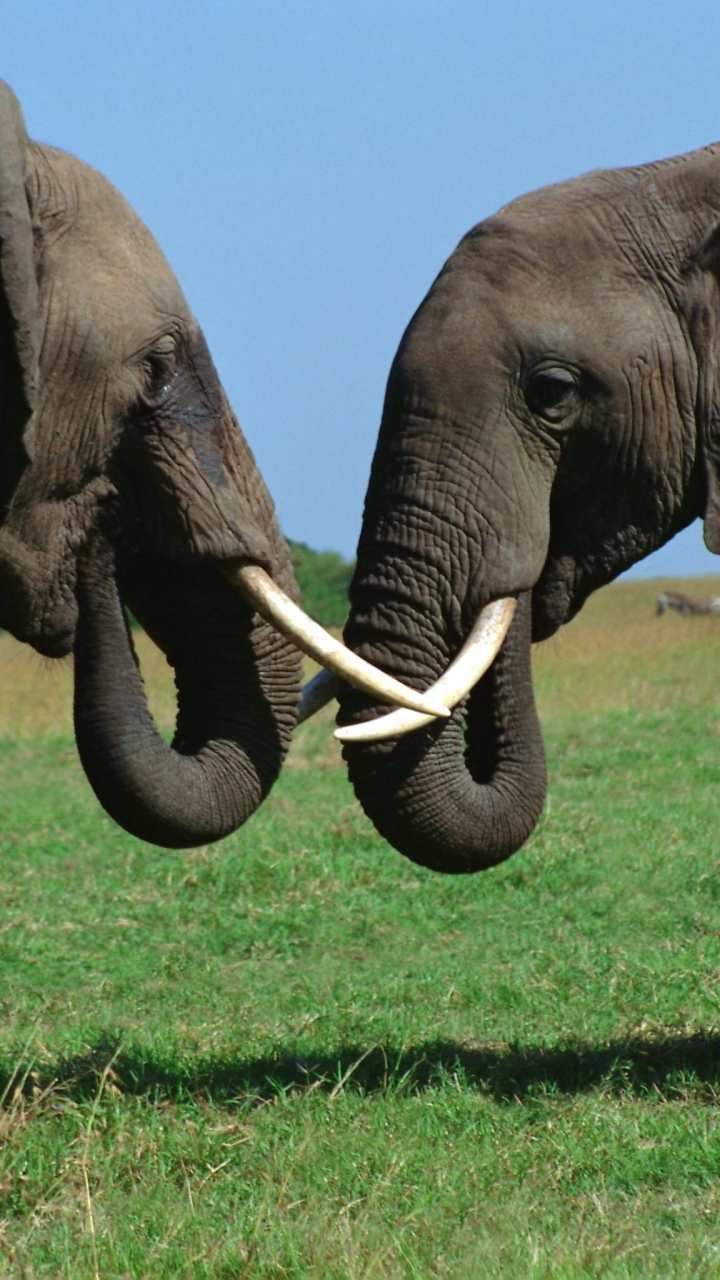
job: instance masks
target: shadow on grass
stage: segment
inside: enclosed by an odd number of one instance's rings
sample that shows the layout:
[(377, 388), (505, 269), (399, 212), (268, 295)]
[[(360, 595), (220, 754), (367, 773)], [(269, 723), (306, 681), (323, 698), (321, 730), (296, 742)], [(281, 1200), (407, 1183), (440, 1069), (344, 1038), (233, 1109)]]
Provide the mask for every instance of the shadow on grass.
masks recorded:
[(152, 1102), (202, 1097), (220, 1104), (243, 1101), (260, 1103), (317, 1089), (334, 1097), (343, 1090), (370, 1095), (416, 1093), (429, 1088), (449, 1087), (480, 1091), (500, 1102), (511, 1102), (534, 1096), (573, 1095), (596, 1089), (608, 1093), (676, 1099), (690, 1096), (714, 1103), (720, 1100), (720, 1034), (698, 1034), (690, 1037), (634, 1038), (598, 1046), (587, 1044), (563, 1047), (515, 1046), (503, 1051), (467, 1048), (457, 1043), (439, 1040), (408, 1048), (380, 1044), (365, 1048), (345, 1045), (334, 1052), (304, 1055), (301, 1046), (269, 1057), (221, 1059), (185, 1056), (165, 1057), (130, 1046), (100, 1044), (87, 1054), (49, 1064), (0, 1062), (0, 1097), (9, 1098), (19, 1087), (25, 1092), (57, 1089), (79, 1101), (96, 1095), (105, 1077), (120, 1094), (145, 1097)]

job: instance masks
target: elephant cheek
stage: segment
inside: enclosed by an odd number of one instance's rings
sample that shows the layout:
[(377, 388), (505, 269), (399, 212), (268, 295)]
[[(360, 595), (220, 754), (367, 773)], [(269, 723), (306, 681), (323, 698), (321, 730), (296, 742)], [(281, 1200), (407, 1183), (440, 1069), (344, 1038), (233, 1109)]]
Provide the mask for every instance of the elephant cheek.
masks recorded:
[(510, 521), (502, 536), (482, 557), (468, 580), (465, 595), (465, 609), (468, 625), (471, 625), (489, 599), (496, 599), (532, 590), (540, 577), (546, 561), (549, 543), (549, 528), (547, 519), (539, 511), (532, 525), (530, 536), (524, 536), (525, 530), (519, 530), (517, 516)]
[(272, 571), (273, 559), (268, 540), (255, 524), (242, 499), (225, 480), (212, 489), (201, 479), (193, 490), (162, 487), (161, 496), (154, 506), (153, 517), (158, 527), (158, 534), (153, 545), (162, 547), (165, 557), (177, 563), (193, 563), (199, 560), (220, 562), (232, 559), (248, 560)]
[(228, 466), (230, 447), (221, 450), (216, 439), (222, 428), (213, 424), (203, 433), (196, 429), (190, 436), (181, 424), (174, 424), (126, 454), (126, 475), (121, 487), (128, 512), (127, 527), (134, 527), (155, 553), (177, 563), (192, 563), (202, 560), (246, 559), (273, 572), (276, 558), (264, 531), (273, 516), (273, 507), (252, 460), (242, 468)]

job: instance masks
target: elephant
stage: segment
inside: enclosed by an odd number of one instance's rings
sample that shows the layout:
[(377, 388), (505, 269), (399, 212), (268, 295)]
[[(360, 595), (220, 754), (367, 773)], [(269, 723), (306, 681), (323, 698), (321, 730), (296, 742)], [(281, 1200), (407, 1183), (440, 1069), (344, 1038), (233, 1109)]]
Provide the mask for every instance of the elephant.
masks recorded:
[[(427, 706), (429, 700), (370, 669), (299, 610), (289, 555), (267, 489), (218, 380), (205, 340), (163, 255), (149, 232), (117, 190), (100, 174), (61, 150), (29, 141), (18, 100), (0, 81), (0, 626), (50, 658), (74, 653), (76, 739), (87, 776), (105, 810), (131, 834), (165, 847), (188, 847), (219, 839), (240, 826), (255, 810), (278, 776), (298, 713), (302, 649), (391, 702)], [(123, 607), (129, 607), (174, 668), (179, 706), (173, 745), (165, 743), (150, 716)]]
[(575, 616), (590, 595), (701, 516), (708, 549), (720, 552), (720, 143), (669, 160), (632, 167), (597, 171), (523, 195), (474, 227), (449, 258), (408, 325), (391, 367), (367, 492), (345, 640), (354, 651), (415, 688), (440, 695), (484, 627), (495, 626), (495, 641), (447, 703), (454, 713), (443, 722), (382, 709), (345, 683), (340, 688), (340, 737), (357, 797), (383, 837), (411, 860), (442, 873), (470, 873), (498, 864), (522, 847), (537, 824), (546, 796), (546, 766), (531, 677), (531, 643), (545, 640)]

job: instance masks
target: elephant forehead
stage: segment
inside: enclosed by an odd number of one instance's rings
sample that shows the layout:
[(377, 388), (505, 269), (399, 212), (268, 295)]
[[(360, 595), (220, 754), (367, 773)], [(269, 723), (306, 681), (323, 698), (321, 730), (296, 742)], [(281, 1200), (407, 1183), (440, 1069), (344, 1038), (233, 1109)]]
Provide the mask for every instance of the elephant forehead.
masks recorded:
[(425, 376), (434, 370), (453, 379), (472, 377), (485, 383), (494, 376), (517, 372), (525, 360), (547, 354), (580, 364), (601, 367), (625, 362), (652, 343), (667, 326), (669, 312), (661, 292), (640, 278), (620, 252), (601, 255), (592, 236), (573, 259), (549, 236), (548, 229), (503, 227), (490, 229), (462, 244), (446, 265), (409, 328), (400, 353), (400, 367), (409, 377)]
[(71, 156), (49, 148), (37, 148), (46, 171), (40, 179), (35, 215), (42, 229), (42, 292), (51, 296), (56, 307), (64, 302), (73, 310), (76, 325), (81, 325), (84, 317), (88, 327), (100, 326), (100, 335), (121, 334), (129, 353), (163, 324), (165, 318), (191, 323), (192, 318), (175, 276), (149, 230), (114, 186), (98, 172)]

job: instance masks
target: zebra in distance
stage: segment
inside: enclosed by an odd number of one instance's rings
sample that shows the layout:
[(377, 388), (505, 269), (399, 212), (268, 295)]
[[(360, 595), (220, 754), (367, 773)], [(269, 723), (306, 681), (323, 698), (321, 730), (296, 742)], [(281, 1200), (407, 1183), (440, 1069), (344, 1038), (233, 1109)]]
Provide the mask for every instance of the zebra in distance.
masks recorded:
[(658, 615), (664, 614), (669, 609), (674, 609), (684, 616), (697, 615), (720, 615), (720, 596), (689, 597), (679, 593), (658, 593), (656, 611)]

